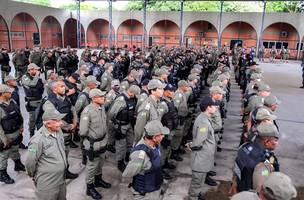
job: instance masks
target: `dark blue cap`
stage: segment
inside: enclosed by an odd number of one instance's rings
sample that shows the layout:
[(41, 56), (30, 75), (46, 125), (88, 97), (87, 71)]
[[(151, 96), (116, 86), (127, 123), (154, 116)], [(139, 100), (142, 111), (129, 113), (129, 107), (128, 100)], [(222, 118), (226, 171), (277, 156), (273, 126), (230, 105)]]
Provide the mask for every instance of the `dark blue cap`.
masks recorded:
[(163, 89), (165, 90), (174, 91), (177, 89), (171, 84), (167, 84), (165, 88)]
[(201, 109), (209, 106), (218, 105), (218, 103), (214, 101), (213, 100), (210, 96), (207, 96), (203, 98), (200, 103), (200, 107)]
[(145, 86), (148, 85), (148, 84), (150, 80), (148, 79), (144, 79), (143, 81), (142, 79), (141, 86)]
[(78, 73), (74, 73), (70, 76), (75, 80), (76, 80), (77, 83), (80, 83), (80, 75)]

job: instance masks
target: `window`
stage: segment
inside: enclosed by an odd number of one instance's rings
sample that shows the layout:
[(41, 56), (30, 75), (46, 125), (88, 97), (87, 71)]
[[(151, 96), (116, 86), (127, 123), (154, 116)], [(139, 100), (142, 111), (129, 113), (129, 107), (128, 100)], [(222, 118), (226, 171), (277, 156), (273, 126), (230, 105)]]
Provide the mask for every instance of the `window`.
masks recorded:
[(286, 50), (288, 47), (288, 42), (283, 42), (282, 44)]
[(269, 44), (268, 48), (273, 48), (271, 47), (275, 46), (275, 42), (269, 42)]
[(282, 42), (276, 42), (276, 46), (275, 44), (276, 49), (281, 49), (282, 47)]
[(269, 42), (263, 42), (263, 46), (266, 48), (269, 48)]
[(208, 23), (208, 30), (211, 30), (213, 26), (211, 23)]
[(24, 32), (11, 32), (12, 39), (13, 38), (23, 38), (24, 36)]
[[(301, 50), (303, 50), (303, 43), (301, 43), (300, 51)], [(297, 43), (296, 48), (297, 50), (299, 47), (299, 43)]]

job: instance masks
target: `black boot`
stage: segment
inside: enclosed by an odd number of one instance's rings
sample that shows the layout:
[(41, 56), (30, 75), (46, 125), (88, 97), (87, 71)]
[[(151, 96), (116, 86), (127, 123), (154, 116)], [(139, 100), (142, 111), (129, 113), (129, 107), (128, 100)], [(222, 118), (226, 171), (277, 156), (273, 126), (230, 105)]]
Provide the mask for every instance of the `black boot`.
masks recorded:
[(80, 142), (80, 137), (78, 133), (79, 132), (75, 133), (73, 136), (75, 137), (73, 137), (73, 141), (78, 142)]
[(22, 143), (20, 143), (19, 146), (20, 149), (27, 149), (29, 148)]
[(76, 179), (78, 176), (78, 174), (73, 173), (68, 170), (68, 169), (67, 167), (66, 174), (65, 178), (68, 179)]
[(214, 171), (209, 171), (207, 174), (207, 176), (216, 176), (218, 174)]
[(165, 164), (164, 163), (163, 168), (168, 169), (172, 169), (170, 170), (176, 169), (176, 166), (174, 164), (170, 163), (169, 163), (168, 159), (166, 159)]
[(16, 159), (18, 160), (14, 160), (15, 166), (14, 165), (14, 170), (19, 172), (20, 171), (25, 171), (25, 167), (22, 163), (20, 159)]
[(206, 184), (210, 186), (217, 186), (216, 180), (215, 182), (210, 176), (206, 176), (205, 181)]
[(114, 145), (110, 144), (108, 144), (107, 147), (107, 151), (110, 151), (112, 153), (116, 153), (116, 150)]
[(87, 164), (87, 157), (84, 153), (83, 151), (82, 158), (82, 164), (85, 165)]
[(183, 161), (183, 159), (179, 156), (178, 151), (179, 150), (172, 150), (171, 159), (173, 159), (177, 161)]
[(31, 137), (35, 134), (35, 130), (30, 130), (30, 137)]
[(185, 154), (187, 152), (182, 148), (181, 147), (178, 149), (178, 153), (181, 154)]
[(102, 197), (100, 193), (95, 189), (94, 184), (87, 184), (87, 189), (86, 193), (87, 195), (92, 197), (92, 199), (96, 199), (97, 200), (102, 199)]
[(123, 174), (124, 169), (125, 171), (126, 166), (124, 160), (122, 160), (118, 161), (117, 169), (118, 168)]
[(173, 177), (167, 172), (163, 169), (162, 170), (162, 174), (164, 179), (167, 180), (171, 180)]
[(111, 184), (107, 182), (102, 179), (102, 175), (98, 175), (96, 176), (95, 177), (95, 181), (94, 185), (95, 187), (99, 187), (106, 188), (106, 189), (111, 188)]
[(0, 182), (4, 182), (6, 184), (13, 184), (15, 181), (7, 174), (7, 170), (5, 168), (4, 170), (0, 170)]

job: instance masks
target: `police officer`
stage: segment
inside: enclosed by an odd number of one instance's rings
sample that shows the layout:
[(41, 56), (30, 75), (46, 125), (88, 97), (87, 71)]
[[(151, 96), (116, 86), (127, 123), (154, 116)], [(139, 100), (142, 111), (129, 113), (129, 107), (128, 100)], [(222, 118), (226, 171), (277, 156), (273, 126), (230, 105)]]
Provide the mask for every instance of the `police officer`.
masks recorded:
[(101, 77), (101, 81), (100, 88), (102, 91), (108, 91), (106, 92), (110, 91), (111, 87), (111, 82), (113, 79), (113, 74), (112, 76), (113, 68), (113, 64), (109, 63), (106, 63), (104, 66), (105, 71)]
[(42, 79), (40, 77), (40, 69), (36, 64), (32, 63), (28, 65), (27, 73), (26, 74), (22, 76), (22, 84), (24, 89), (25, 95), (26, 109), (29, 113), (29, 123), (28, 121), (30, 136), (34, 136), (35, 126), (35, 111), (41, 102), (42, 96), (44, 91), (44, 87)]
[(32, 63), (36, 64), (39, 68), (42, 68), (42, 63), (43, 61), (42, 56), (42, 52), (39, 46), (38, 46), (34, 47), (34, 48), (29, 57), (29, 62)]
[(115, 145), (116, 143), (116, 159), (118, 163), (117, 168), (123, 172), (125, 168), (125, 164), (124, 161), (126, 157), (128, 151), (132, 148), (134, 141), (134, 132), (133, 128), (135, 123), (136, 96), (140, 93), (140, 89), (137, 85), (133, 85), (128, 88), (126, 92), (124, 92), (115, 99), (108, 114), (109, 118), (113, 127), (116, 140)]
[(43, 125), (36, 133), (31, 139), (29, 145), (28, 152), (25, 164), (28, 175), (34, 180), (34, 184), (36, 188), (36, 198), (39, 200), (66, 200), (66, 191), (65, 174), (67, 167), (67, 162), (66, 158), (63, 134), (61, 130), (62, 122), (61, 120), (66, 114), (59, 113), (56, 109), (51, 109), (44, 112), (42, 117)]
[(169, 129), (163, 126), (159, 120), (151, 120), (145, 125), (144, 132), (144, 136), (133, 149), (130, 156), (130, 160), (125, 170), (122, 175), (125, 178), (133, 178), (132, 184), (132, 188), (133, 196), (135, 200), (159, 200), (161, 196), (161, 188), (163, 181), (161, 170), (161, 158), (160, 153), (159, 146), (164, 136), (169, 134)]
[[(52, 93), (48, 96), (46, 101), (43, 105), (43, 109), (44, 113), (45, 111), (50, 109), (57, 110), (58, 112), (66, 114), (66, 115), (62, 120), (63, 123), (61, 128), (62, 128), (63, 133), (64, 137), (65, 147), (66, 156), (68, 157), (69, 152), (69, 148), (71, 137), (71, 136), (75, 130), (77, 125), (77, 115), (75, 109), (72, 104), (68, 97), (66, 95), (66, 87), (63, 81), (59, 79), (59, 81), (54, 82), (51, 87), (52, 89)], [(66, 177), (68, 179), (74, 179), (78, 177), (78, 174), (71, 173), (68, 169), (69, 165), (67, 166)]]
[(45, 79), (47, 79), (47, 71), (50, 70), (55, 71), (56, 67), (56, 58), (52, 51), (48, 51), (46, 56), (45, 56), (43, 60), (42, 65), (44, 67)]
[(134, 132), (135, 136), (134, 140), (135, 144), (142, 138), (144, 132), (144, 128), (148, 121), (150, 121), (156, 119), (161, 119), (161, 116), (158, 109), (158, 105), (160, 100), (163, 95), (163, 89), (165, 86), (160, 80), (156, 79), (151, 79), (148, 84), (149, 96), (142, 104), (138, 109), (135, 127), (134, 128)]
[(9, 74), (11, 70), (10, 63), (9, 65), (10, 59), (10, 57), (9, 56), (6, 48), (2, 48), (0, 51), (0, 64), (1, 72), (2, 82), (4, 82), (4, 78), (9, 75)]
[(11, 97), (12, 93), (12, 89), (6, 85), (1, 84), (0, 87), (0, 147), (0, 182), (4, 182), (6, 184), (11, 184), (15, 182), (7, 173), (8, 158), (14, 159), (15, 165), (14, 171), (25, 171), (24, 165), (20, 162), (20, 155), (18, 151), (18, 147), (22, 140), (23, 124), (23, 120), (20, 109), (18, 105)]
[(186, 80), (182, 80), (178, 82), (178, 88), (176, 92), (175, 93), (173, 100), (174, 104), (178, 111), (179, 123), (177, 128), (172, 137), (171, 145), (172, 149), (171, 159), (173, 159), (177, 161), (182, 161), (183, 159), (179, 156), (180, 152), (179, 151), (183, 136), (184, 136), (185, 125), (185, 121), (189, 111), (188, 108), (188, 99), (189, 95), (186, 94), (189, 92), (189, 85)]
[(12, 95), (12, 99), (20, 106), (19, 90), (18, 86), (17, 88), (17, 83), (15, 78), (13, 76), (9, 75), (4, 78), (4, 83), (8, 86), (13, 90)]
[(231, 200), (246, 200), (244, 199), (249, 200), (260, 200), (260, 199), (257, 193), (245, 191), (238, 193), (232, 196)]
[(88, 158), (88, 162), (86, 166), (86, 179), (87, 189), (86, 194), (94, 199), (100, 199), (102, 198), (101, 194), (94, 188), (97, 187), (110, 188), (111, 184), (106, 182), (102, 178), (102, 168), (105, 161), (105, 156), (107, 141), (107, 136), (106, 115), (104, 105), (106, 92), (103, 92), (98, 89), (93, 89), (89, 91), (89, 95), (91, 102), (83, 111), (81, 115), (80, 124), (80, 135), (84, 137), (84, 146), (85, 152)]
[(112, 79), (111, 85), (111, 89), (106, 95), (105, 106), (106, 110), (110, 110), (109, 109), (113, 102), (120, 93), (119, 91), (120, 87), (120, 81), (118, 79), (114, 79), (113, 81)]
[(304, 89), (304, 56), (303, 56), (301, 65), (302, 69), (302, 86), (299, 87), (303, 89)]
[(21, 77), (25, 74), (27, 69), (26, 66), (28, 63), (28, 59), (24, 53), (24, 51), (17, 48), (16, 53), (13, 57), (12, 61), (16, 70), (15, 73), (15, 78), (16, 76), (18, 83), (21, 79)]
[(210, 96), (206, 96), (201, 100), (200, 104), (200, 108), (201, 112), (195, 120), (193, 127), (193, 139), (192, 143), (187, 144), (188, 148), (192, 151), (191, 155), (191, 159), (192, 177), (188, 193), (190, 200), (204, 199), (200, 193), (203, 182), (204, 182), (208, 172), (213, 168), (214, 164), (214, 156), (216, 148), (216, 142), (213, 128), (210, 122), (211, 117), (216, 111), (216, 104)]
[(278, 130), (273, 124), (263, 123), (258, 126), (257, 129), (258, 134), (256, 140), (252, 143), (246, 143), (240, 147), (235, 161), (235, 165), (233, 171), (234, 175), (233, 176), (233, 182), (230, 191), (231, 195), (232, 194), (243, 191), (247, 191), (253, 188), (252, 182), (254, 170), (257, 164), (261, 163), (268, 163), (272, 165), (274, 171), (279, 171), (279, 164), (273, 152), (276, 148), (278, 144), (279, 134)]

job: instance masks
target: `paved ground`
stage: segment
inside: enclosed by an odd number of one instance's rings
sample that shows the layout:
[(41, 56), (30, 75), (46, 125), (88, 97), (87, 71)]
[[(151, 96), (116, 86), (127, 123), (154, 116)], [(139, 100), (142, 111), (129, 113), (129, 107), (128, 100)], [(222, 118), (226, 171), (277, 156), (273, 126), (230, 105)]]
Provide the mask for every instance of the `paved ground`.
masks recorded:
[[(304, 149), (304, 111), (304, 90), (298, 88), (301, 81), (301, 71), (299, 62), (292, 62), (287, 64), (277, 63), (279, 64), (272, 64), (264, 63), (259, 66), (264, 70), (264, 81), (272, 87), (274, 93), (282, 102), (277, 113), (278, 117), (278, 122), (282, 136), (277, 154), (281, 163), (281, 170), (289, 175), (293, 180), (297, 186), (304, 186), (304, 159), (302, 153)], [(218, 154), (216, 161), (217, 165), (214, 169), (219, 173), (215, 180), (222, 181), (227, 181), (231, 180), (233, 162), (238, 145), (241, 128), (239, 112), (240, 108), (240, 91), (234, 82), (232, 86), (231, 100), (228, 110), (228, 117), (225, 123), (225, 129), (223, 146), (224, 150)], [(178, 163), (178, 169), (174, 172), (175, 178), (164, 186), (165, 190), (164, 200), (178, 200), (186, 198), (191, 176), (189, 154), (185, 154), (183, 163)], [(100, 189), (103, 195), (106, 200), (128, 200), (132, 198), (130, 191), (127, 187), (128, 181), (121, 182), (121, 173), (116, 169), (113, 157), (109, 152), (107, 162), (104, 168), (104, 179), (112, 183), (113, 187), (109, 190)], [(0, 183), (0, 199), (34, 199), (34, 187), (32, 182), (25, 173), (17, 173), (12, 170), (13, 166), (12, 160), (9, 163), (9, 173), (17, 182), (12, 185), (5, 185)], [(88, 199), (85, 194), (85, 178), (84, 167), (80, 163), (80, 150), (72, 150), (70, 159), (71, 171), (80, 173), (79, 179), (68, 181), (67, 199), (80, 200)], [(26, 156), (26, 151), (21, 150), (22, 161)], [(26, 121), (28, 116), (23, 110)], [(24, 142), (28, 142), (28, 137), (25, 137)], [(24, 102), (22, 102), (22, 108), (24, 108)]]

